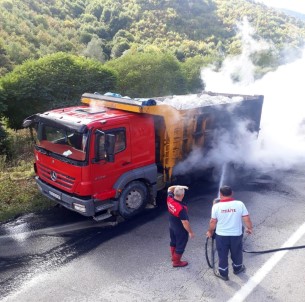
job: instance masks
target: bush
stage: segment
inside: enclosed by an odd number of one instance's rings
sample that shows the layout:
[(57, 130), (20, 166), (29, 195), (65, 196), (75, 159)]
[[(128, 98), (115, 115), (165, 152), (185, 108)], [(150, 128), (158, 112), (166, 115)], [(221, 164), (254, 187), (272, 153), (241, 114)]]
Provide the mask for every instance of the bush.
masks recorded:
[(28, 129), (24, 129), (16, 131), (9, 129), (5, 132), (6, 134), (5, 140), (0, 144), (0, 148), (3, 144), (2, 150), (0, 149), (0, 155), (5, 156), (7, 163), (9, 160), (10, 166), (14, 166), (18, 165), (20, 161), (31, 161), (33, 158), (33, 142)]
[(8, 155), (9, 151), (9, 149), (8, 144), (9, 146), (8, 139), (8, 134), (5, 130), (1, 124), (0, 125), (0, 156), (3, 155)]

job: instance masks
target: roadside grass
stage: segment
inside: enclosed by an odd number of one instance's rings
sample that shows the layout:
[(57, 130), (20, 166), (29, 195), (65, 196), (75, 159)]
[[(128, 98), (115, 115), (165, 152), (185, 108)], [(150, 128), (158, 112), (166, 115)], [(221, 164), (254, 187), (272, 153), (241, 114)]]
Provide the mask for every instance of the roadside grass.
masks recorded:
[(34, 212), (38, 212), (51, 207), (55, 203), (50, 201), (41, 194), (38, 189), (34, 179), (35, 173), (33, 167), (34, 156), (33, 153), (33, 144), (31, 140), (29, 132), (25, 130), (14, 131), (8, 130), (8, 148), (10, 151), (10, 159), (5, 155), (0, 155), (0, 222), (4, 222), (26, 213)]

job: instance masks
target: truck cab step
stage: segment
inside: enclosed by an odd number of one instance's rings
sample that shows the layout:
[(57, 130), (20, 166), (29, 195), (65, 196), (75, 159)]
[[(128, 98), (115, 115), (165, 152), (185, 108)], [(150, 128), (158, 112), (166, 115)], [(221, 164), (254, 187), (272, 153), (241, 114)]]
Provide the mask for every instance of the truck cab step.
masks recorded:
[(106, 214), (102, 214), (98, 216), (93, 216), (93, 218), (95, 221), (99, 221), (98, 222), (106, 219), (111, 217), (113, 216), (109, 213), (104, 213)]

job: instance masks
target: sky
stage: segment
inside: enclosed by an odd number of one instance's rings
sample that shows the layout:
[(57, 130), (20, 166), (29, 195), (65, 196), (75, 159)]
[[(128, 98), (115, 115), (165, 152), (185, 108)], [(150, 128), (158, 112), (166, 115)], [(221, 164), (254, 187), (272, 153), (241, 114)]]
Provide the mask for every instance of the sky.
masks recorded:
[(295, 11), (301, 13), (305, 14), (305, 1), (303, 0), (257, 0), (255, 1), (263, 3), (266, 5), (272, 7), (279, 8), (283, 8)]

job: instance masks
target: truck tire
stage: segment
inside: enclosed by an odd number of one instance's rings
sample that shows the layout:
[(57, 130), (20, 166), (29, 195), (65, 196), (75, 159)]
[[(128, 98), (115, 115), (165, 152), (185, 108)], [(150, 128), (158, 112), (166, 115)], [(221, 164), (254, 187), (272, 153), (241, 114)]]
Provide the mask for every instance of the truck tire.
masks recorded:
[(148, 201), (148, 191), (147, 187), (143, 182), (137, 181), (133, 181), (126, 186), (123, 191), (119, 198), (119, 211), (120, 215), (126, 219), (132, 218), (134, 216), (140, 212), (144, 209)]

